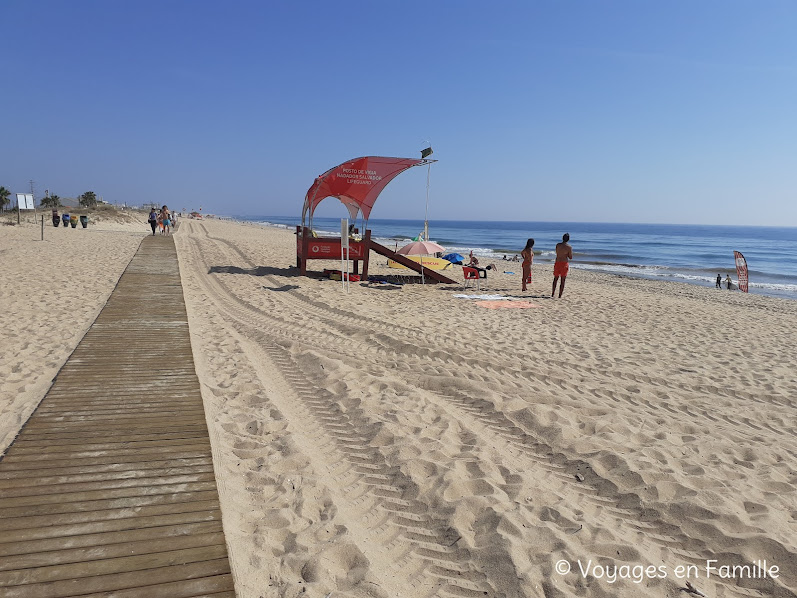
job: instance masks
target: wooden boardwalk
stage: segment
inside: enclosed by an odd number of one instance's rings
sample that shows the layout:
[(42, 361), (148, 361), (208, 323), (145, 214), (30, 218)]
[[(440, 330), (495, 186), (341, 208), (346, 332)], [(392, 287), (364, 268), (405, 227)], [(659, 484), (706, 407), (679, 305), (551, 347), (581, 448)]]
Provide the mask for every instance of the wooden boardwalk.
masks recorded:
[(147, 236), (124, 273), (104, 309), (57, 376), (55, 382), (0, 463), (0, 594), (3, 598), (83, 596), (146, 597), (234, 596), (214, 474), (208, 432), (190, 345), (187, 318), (173, 238), (167, 236)]

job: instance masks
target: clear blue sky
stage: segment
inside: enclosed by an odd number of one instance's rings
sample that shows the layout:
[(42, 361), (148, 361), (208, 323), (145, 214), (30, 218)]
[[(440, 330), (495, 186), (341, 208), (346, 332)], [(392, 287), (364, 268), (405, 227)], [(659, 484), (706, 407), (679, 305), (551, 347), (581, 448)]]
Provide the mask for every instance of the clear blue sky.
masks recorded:
[[(72, 197), (90, 189), (112, 203), (154, 202), (224, 214), (299, 215), (304, 195), (316, 175), (345, 160), (363, 155), (416, 156), (429, 139), (439, 162), (432, 168), (430, 218), (786, 225), (797, 226), (797, 1), (685, 1), (495, 2), (455, 1), (347, 2), (67, 1), (1, 0), (0, 5), (0, 184), (15, 192), (28, 190), (32, 178), (39, 196), (46, 190)], [(373, 218), (423, 218), (427, 172), (416, 167), (391, 182), (373, 210)], [(330, 198), (316, 214), (345, 217), (343, 206)]]

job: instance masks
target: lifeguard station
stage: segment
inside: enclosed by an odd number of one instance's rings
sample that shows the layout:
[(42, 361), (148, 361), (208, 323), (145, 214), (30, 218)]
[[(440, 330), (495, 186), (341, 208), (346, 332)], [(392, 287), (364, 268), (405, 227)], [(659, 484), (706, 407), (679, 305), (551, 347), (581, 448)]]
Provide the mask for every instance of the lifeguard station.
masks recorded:
[(376, 199), (389, 182), (398, 175), (411, 167), (432, 163), (436, 160), (369, 156), (352, 159), (333, 168), (316, 178), (305, 197), (302, 213), (302, 225), (296, 227), (297, 243), (297, 266), (303, 276), (307, 275), (307, 260), (317, 259), (332, 260), (341, 260), (341, 239), (336, 237), (323, 238), (315, 235), (312, 226), (313, 214), (317, 206), (328, 197), (336, 197), (345, 205), (353, 222), (361, 214), (364, 221), (362, 239), (349, 239), (349, 258), (354, 261), (354, 274), (358, 274), (359, 262), (363, 262), (362, 280), (367, 280), (369, 256), (372, 250), (410, 269), (422, 274), (430, 282), (456, 284), (453, 280), (372, 240), (371, 231), (367, 229), (367, 222)]

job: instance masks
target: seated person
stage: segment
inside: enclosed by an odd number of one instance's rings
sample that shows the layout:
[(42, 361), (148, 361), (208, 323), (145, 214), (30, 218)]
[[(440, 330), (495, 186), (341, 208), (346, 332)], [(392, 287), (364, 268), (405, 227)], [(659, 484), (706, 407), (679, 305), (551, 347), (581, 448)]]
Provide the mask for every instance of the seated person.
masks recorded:
[(486, 268), (479, 267), (479, 261), (477, 257), (473, 255), (472, 250), (469, 255), (469, 261), (467, 266), (476, 270), (480, 272), (480, 277), (486, 279), (487, 277), (487, 269), (496, 269), (494, 265), (490, 265)]

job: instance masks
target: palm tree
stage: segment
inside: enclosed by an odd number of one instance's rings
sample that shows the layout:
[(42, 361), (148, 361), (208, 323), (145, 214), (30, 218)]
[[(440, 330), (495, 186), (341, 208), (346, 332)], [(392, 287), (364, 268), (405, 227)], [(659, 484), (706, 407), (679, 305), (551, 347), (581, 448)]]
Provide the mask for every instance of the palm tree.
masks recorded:
[(96, 206), (97, 202), (96, 195), (93, 191), (88, 191), (80, 196), (79, 201), (82, 206), (91, 208)]
[(40, 203), (41, 208), (42, 207), (56, 208), (61, 207), (60, 198), (57, 194), (53, 194), (48, 197), (43, 198)]
[(9, 190), (2, 186), (0, 186), (0, 209), (5, 210), (5, 206), (11, 201), (9, 197), (10, 197), (11, 193)]

